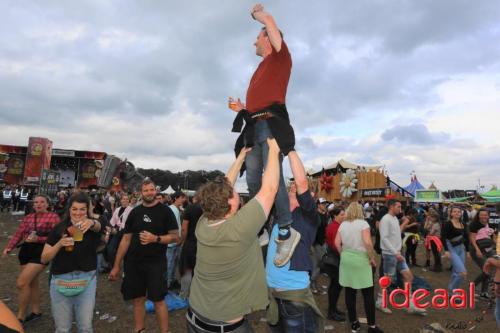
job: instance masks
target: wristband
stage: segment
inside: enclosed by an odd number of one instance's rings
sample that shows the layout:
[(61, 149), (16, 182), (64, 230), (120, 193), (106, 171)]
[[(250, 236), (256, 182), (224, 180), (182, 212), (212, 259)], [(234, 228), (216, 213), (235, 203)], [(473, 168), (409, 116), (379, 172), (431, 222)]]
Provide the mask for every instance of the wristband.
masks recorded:
[(158, 243), (162, 242), (161, 241), (161, 237), (159, 236), (157, 236), (156, 241)]

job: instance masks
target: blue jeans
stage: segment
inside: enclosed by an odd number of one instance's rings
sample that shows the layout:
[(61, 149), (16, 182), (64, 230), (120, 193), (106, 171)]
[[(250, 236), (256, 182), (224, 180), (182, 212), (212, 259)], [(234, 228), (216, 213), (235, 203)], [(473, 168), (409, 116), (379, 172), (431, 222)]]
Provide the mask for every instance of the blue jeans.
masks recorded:
[(449, 253), (450, 253), (450, 259), (452, 266), (452, 272), (450, 280), (448, 285), (448, 289), (451, 294), (454, 289), (459, 289), (464, 282), (464, 276), (460, 275), (466, 272), (465, 263), (465, 248), (463, 244), (456, 246), (452, 246), (450, 241), (446, 240)]
[(172, 246), (171, 248), (170, 245), (167, 249), (166, 255), (167, 259), (167, 284), (170, 288), (170, 284), (174, 281), (175, 281), (175, 270), (177, 266), (179, 256), (180, 248), (181, 247), (176, 246)]
[[(249, 197), (252, 198), (257, 194), (261, 186), (263, 171), (267, 164), (269, 148), (266, 139), (273, 136), (266, 121), (258, 121), (255, 125), (254, 140), (254, 145), (251, 150), (246, 156), (245, 162), (246, 166), (246, 179), (249, 192)], [(289, 226), (292, 222), (292, 217), (289, 206), (290, 207), (287, 189), (284, 181), (282, 168), (281, 164), (284, 157), (280, 154), (280, 175), (279, 186), (275, 201), (275, 214), (274, 212), (275, 222), (281, 227)]]
[[(73, 311), (75, 316), (77, 329), (79, 333), (93, 333), (92, 321), (95, 303), (96, 289), (96, 271), (85, 272), (77, 271), (59, 275), (53, 275), (50, 284), (51, 309), (55, 324), (55, 333), (68, 333), (72, 332)], [(93, 276), (84, 292), (78, 295), (70, 297), (65, 296), (58, 292), (55, 283), (56, 278), (69, 279), (78, 279), (87, 278)]]
[(98, 273), (102, 273), (107, 267), (108, 264), (107, 264), (105, 259), (103, 253), (98, 253), (97, 256), (97, 271)]
[(402, 260), (404, 261), (398, 261), (395, 255), (389, 254), (382, 254), (383, 264), (383, 270), (384, 274), (390, 276), (392, 283), (396, 285), (397, 283), (397, 273), (399, 273), (410, 270), (409, 269), (405, 259)]
[(277, 299), (279, 314), (279, 320), (276, 326), (269, 326), (273, 333), (314, 333), (318, 331), (314, 310), (312, 308), (305, 304), (287, 301), (285, 300)]

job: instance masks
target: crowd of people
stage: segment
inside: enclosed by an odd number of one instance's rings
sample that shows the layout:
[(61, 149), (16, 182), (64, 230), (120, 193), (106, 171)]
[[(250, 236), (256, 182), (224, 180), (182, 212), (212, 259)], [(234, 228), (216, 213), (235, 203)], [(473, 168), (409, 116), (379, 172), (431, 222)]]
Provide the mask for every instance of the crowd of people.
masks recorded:
[[(39, 275), (50, 262), (50, 293), (53, 316), (57, 332), (70, 332), (74, 314), (79, 332), (92, 332), (92, 322), (96, 291), (96, 276), (100, 273), (110, 273), (110, 279), (116, 279), (116, 273), (111, 269), (119, 266), (126, 252), (124, 290), (124, 300), (133, 299), (135, 304), (143, 303), (136, 308), (144, 310), (144, 299), (137, 300), (137, 293), (141, 294), (141, 284), (150, 282), (148, 295), (154, 298), (160, 308), (155, 312), (165, 314), (162, 323), (166, 327), (166, 308), (164, 299), (167, 288), (175, 289), (181, 286), (176, 277), (177, 260), (183, 258), (180, 271), (191, 274), (194, 268), (196, 245), (194, 231), (201, 212), (195, 197), (188, 200), (184, 193), (178, 192), (172, 196), (162, 195), (152, 181), (147, 180), (143, 182), (141, 193), (117, 193), (113, 191), (63, 190), (59, 192), (55, 203), (46, 195), (36, 194), (33, 199), (32, 213), (26, 215), (3, 251), (4, 257), (18, 247), (21, 272), (16, 283), (19, 293), (19, 303), (17, 317), (21, 324), (27, 324), (41, 318)], [(170, 253), (165, 246), (157, 246), (156, 250), (148, 248), (145, 252), (141, 245), (163, 241), (151, 238), (152, 232), (168, 234), (172, 230), (172, 236), (166, 237), (165, 242), (180, 246), (187, 244), (182, 252)], [(145, 226), (138, 226), (151, 208), (150, 219)], [(188, 292), (190, 279), (182, 278), (187, 281), (187, 286), (182, 286), (186, 297)], [(148, 268), (153, 268), (149, 282), (145, 280)], [(168, 283), (163, 286), (159, 278), (164, 274)], [(119, 251), (124, 247), (123, 243), (131, 246), (131, 250)], [(181, 239), (177, 230), (184, 230), (184, 235)], [(165, 231), (164, 222), (169, 222)], [(156, 258), (156, 262), (147, 263)]]
[[(124, 277), (122, 292), (125, 300), (133, 300), (136, 331), (144, 330), (145, 297), (154, 302), (160, 329), (168, 331), (168, 311), (163, 300), (168, 289), (177, 289), (183, 297), (191, 299), (187, 325), (191, 332), (199, 332), (197, 318), (207, 323), (242, 321), (250, 329), (242, 314), (250, 310), (273, 308), (278, 315), (271, 323), (285, 332), (289, 332), (298, 312), (302, 315), (307, 332), (318, 332), (321, 315), (312, 295), (322, 293), (317, 281), (321, 271), (329, 276), (327, 318), (340, 322), (349, 320), (353, 331), (359, 330), (356, 308), (356, 290), (361, 290), (369, 327), (375, 326), (375, 308), (390, 314), (390, 308), (382, 308), (374, 290), (375, 267), (380, 266), (380, 276), (390, 276), (393, 281), (413, 282), (410, 267), (424, 267), (435, 273), (450, 274), (449, 292), (464, 286), (467, 276), (465, 257), (467, 251), (482, 273), (473, 279), (481, 298), (492, 299), (489, 288), (494, 276), (490, 269), (497, 266), (494, 231), (489, 225), (489, 210), (466, 210), (459, 206), (427, 205), (408, 207), (402, 212), (400, 202), (389, 200), (385, 203), (330, 203), (323, 198), (313, 199), (298, 154), (294, 151), (288, 155), (295, 181), (288, 191), (293, 221), (292, 227), (301, 234), (301, 240), (294, 253), (292, 261), (283, 267), (276, 266), (273, 261), (277, 242), (271, 241), (267, 246), (267, 256), (263, 256), (258, 236), (263, 230), (276, 240), (279, 228), (270, 214), (279, 177), (278, 161), (270, 160), (278, 155), (279, 148), (276, 144), (270, 151), (268, 164), (260, 190), (252, 200), (242, 206), (233, 185), (247, 151), (241, 153), (225, 179), (206, 183), (192, 199), (180, 192), (170, 196), (162, 195), (151, 180), (145, 180), (140, 193), (122, 193), (75, 190), (71, 193), (61, 192), (55, 206), (45, 194), (33, 197), (33, 213), (27, 214), (2, 253), (6, 255), (18, 246), (21, 271), (16, 282), (19, 293), (17, 317), (22, 324), (27, 324), (41, 317), (39, 275), (50, 261), (50, 293), (53, 317), (58, 332), (70, 331), (74, 314), (80, 332), (91, 332), (96, 290), (96, 274), (109, 272), (111, 281), (120, 278), (122, 260)], [(414, 255), (418, 246), (425, 247), (427, 261), (419, 263)], [(449, 258), (451, 274), (443, 266), (441, 259), (443, 253)], [(179, 249), (172, 259), (168, 244), (175, 244)], [(339, 299), (343, 289), (346, 303), (339, 307)], [(294, 304), (299, 300), (308, 305), (301, 310)], [(409, 313), (423, 314), (421, 310), (410, 306)], [(57, 204), (65, 207), (58, 213), (54, 212)], [(268, 288), (272, 303), (268, 307)], [(228, 290), (227, 295), (221, 295), (221, 290)], [(347, 316), (341, 309), (347, 308)]]
[[(251, 17), (263, 25), (255, 43), (257, 55), (263, 59), (250, 81), (245, 104), (238, 99), (229, 101), (229, 107), (237, 113), (232, 130), (241, 133), (235, 145), (236, 158), (224, 177), (204, 183), (192, 199), (180, 191), (171, 197), (162, 195), (152, 180), (145, 179), (137, 193), (91, 191), (78, 189), (60, 192), (52, 208), (46, 195), (33, 193), (33, 212), (25, 216), (18, 229), (3, 251), (3, 257), (18, 247), (21, 272), (16, 282), (19, 292), (17, 319), (21, 324), (28, 325), (41, 317), (39, 275), (50, 264), (50, 301), (56, 333), (71, 333), (73, 320), (79, 333), (92, 333), (98, 274), (107, 272), (110, 282), (122, 279), (121, 292), (124, 300), (133, 303), (134, 332), (145, 333), (146, 299), (153, 303), (159, 332), (169, 333), (169, 317), (165, 300), (168, 290), (179, 290), (180, 296), (190, 300), (186, 315), (187, 331), (191, 333), (223, 332), (254, 332), (247, 318), (250, 313), (265, 309), (270, 330), (274, 332), (323, 332), (325, 317), (338, 322), (349, 321), (352, 333), (362, 330), (356, 307), (357, 290), (362, 294), (368, 333), (384, 332), (376, 323), (376, 308), (389, 315), (393, 310), (381, 305), (381, 295), (376, 295), (374, 282), (377, 275), (390, 277), (395, 289), (403, 283), (416, 283), (411, 269), (420, 265), (416, 254), (419, 245), (424, 244), (426, 251), (426, 267), (438, 274), (447, 274), (440, 257), (443, 251), (452, 264), (448, 292), (463, 286), (468, 277), (465, 261), (467, 251), (482, 272), (473, 281), (482, 288), (479, 296), (490, 300), (489, 284), (500, 284), (500, 269), (493, 273), (492, 268), (500, 266), (494, 247), (496, 232), (488, 226), (489, 211), (481, 209), (470, 215), (457, 206), (409, 206), (393, 199), (377, 204), (360, 202), (331, 203), (311, 192), (303, 163), (295, 147), (295, 137), (285, 104), (286, 92), (292, 64), (288, 48), (272, 16), (259, 4), (251, 10)], [(323, 315), (316, 303), (315, 294), (325, 293), (318, 282), (322, 271), (329, 276), (327, 316)], [(2, 191), (2, 209), (19, 209), (14, 198), (23, 196), (10, 187)], [(244, 204), (234, 186), (237, 178), (245, 169), (249, 193), (248, 201)], [(286, 155), (295, 182), (287, 187), (284, 181), (282, 163)], [(411, 300), (408, 313), (424, 316), (427, 311), (417, 308)], [(500, 288), (496, 288), (497, 304), (496, 317), (500, 321)], [(11, 330), (19, 332), (23, 329), (4, 322)], [(345, 304), (338, 304), (343, 289)], [(431, 252), (434, 258), (432, 269), (430, 263)]]

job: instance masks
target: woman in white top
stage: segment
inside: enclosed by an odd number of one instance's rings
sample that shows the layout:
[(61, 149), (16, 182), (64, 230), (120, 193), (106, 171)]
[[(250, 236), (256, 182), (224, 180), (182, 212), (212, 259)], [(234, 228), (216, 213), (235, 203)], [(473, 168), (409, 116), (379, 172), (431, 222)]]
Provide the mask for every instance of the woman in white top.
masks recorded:
[(373, 272), (374, 267), (376, 267), (375, 254), (372, 243), (369, 224), (364, 219), (363, 208), (359, 203), (354, 202), (349, 205), (346, 211), (345, 221), (340, 226), (334, 243), (341, 253), (339, 282), (345, 289), (345, 300), (352, 332), (356, 332), (360, 331), (361, 327), (357, 318), (356, 307), (356, 293), (359, 288), (363, 295), (365, 311), (368, 321), (368, 333), (381, 333), (383, 331), (375, 325), (375, 300), (374, 295)]

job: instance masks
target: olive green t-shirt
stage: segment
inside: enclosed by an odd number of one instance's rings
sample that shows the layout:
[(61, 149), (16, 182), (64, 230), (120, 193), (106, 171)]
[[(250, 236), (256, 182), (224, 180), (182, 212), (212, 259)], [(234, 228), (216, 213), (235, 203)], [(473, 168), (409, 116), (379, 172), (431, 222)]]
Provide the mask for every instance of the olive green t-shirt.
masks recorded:
[(265, 309), (268, 303), (266, 280), (262, 254), (257, 236), (266, 219), (263, 209), (259, 202), (254, 198), (241, 208), (234, 216), (215, 226), (210, 226), (213, 222), (202, 216), (199, 221), (196, 228), (197, 246), (197, 259), (190, 291), (189, 301), (192, 308), (202, 316), (210, 320), (226, 322), (258, 310)]

